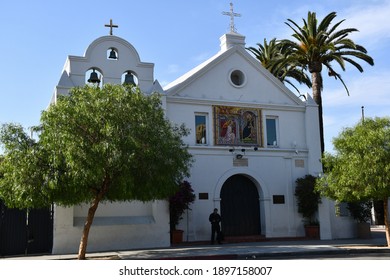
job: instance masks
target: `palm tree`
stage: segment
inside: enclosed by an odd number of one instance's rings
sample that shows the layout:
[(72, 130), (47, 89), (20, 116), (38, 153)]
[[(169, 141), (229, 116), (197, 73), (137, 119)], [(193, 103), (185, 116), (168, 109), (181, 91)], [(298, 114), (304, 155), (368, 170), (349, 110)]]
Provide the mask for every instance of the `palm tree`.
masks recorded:
[(344, 72), (346, 62), (354, 66), (361, 72), (363, 72), (362, 66), (353, 59), (356, 58), (364, 61), (371, 65), (375, 65), (373, 59), (367, 54), (367, 50), (362, 46), (354, 43), (348, 36), (352, 33), (359, 31), (355, 28), (337, 29), (345, 20), (342, 20), (331, 26), (332, 21), (336, 16), (336, 12), (330, 12), (319, 24), (316, 17), (316, 13), (308, 11), (307, 20), (303, 19), (303, 28), (289, 18), (286, 24), (294, 31), (293, 36), (297, 41), (285, 40), (281, 40), (282, 48), (282, 52), (286, 54), (286, 63), (290, 65), (302, 65), (311, 73), (312, 91), (314, 101), (318, 104), (319, 108), (320, 133), (321, 143), (321, 151), (324, 152), (323, 122), (322, 109), (322, 97), (321, 95), (323, 87), (322, 70), (324, 65), (328, 71), (328, 75), (340, 80), (349, 96), (349, 90), (338, 72), (337, 73), (332, 64), (334, 61)]
[(311, 86), (311, 82), (309, 77), (304, 71), (304, 65), (298, 65), (291, 63), (287, 63), (286, 57), (286, 53), (282, 53), (282, 45), (274, 37), (268, 44), (265, 38), (263, 44), (257, 43), (258, 48), (251, 47), (247, 48), (260, 62), (264, 68), (265, 68), (269, 71), (277, 78), (282, 82), (289, 84), (293, 87), (299, 92), (298, 88), (288, 79), (291, 78), (302, 84), (302, 83), (306, 85), (310, 88)]

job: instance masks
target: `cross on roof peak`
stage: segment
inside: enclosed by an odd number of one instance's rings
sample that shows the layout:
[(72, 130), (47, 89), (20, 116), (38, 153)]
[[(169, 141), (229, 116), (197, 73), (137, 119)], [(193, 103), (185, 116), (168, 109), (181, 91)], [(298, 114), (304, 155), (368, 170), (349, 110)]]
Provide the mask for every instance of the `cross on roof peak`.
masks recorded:
[(230, 16), (230, 31), (236, 33), (237, 30), (236, 30), (234, 22), (234, 17), (241, 17), (241, 14), (235, 13), (234, 14), (233, 8), (233, 4), (231, 1), (230, 6), (230, 12), (222, 12), (223, 15), (227, 15)]
[(108, 34), (113, 35), (113, 28), (118, 28), (118, 25), (114, 25), (112, 21), (112, 19), (110, 19), (110, 24), (105, 24), (105, 27), (110, 27), (110, 33)]

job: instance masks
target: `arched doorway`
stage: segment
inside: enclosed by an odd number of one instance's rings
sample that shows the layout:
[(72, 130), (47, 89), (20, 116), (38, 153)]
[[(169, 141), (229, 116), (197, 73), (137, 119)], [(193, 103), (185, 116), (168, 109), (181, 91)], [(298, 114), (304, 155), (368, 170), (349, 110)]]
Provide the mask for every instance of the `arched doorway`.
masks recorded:
[(220, 195), (221, 199), (222, 230), (226, 236), (240, 236), (259, 235), (261, 231), (260, 228), (260, 218), (259, 195), (257, 188), (253, 182), (247, 177), (243, 175), (233, 175), (223, 184)]

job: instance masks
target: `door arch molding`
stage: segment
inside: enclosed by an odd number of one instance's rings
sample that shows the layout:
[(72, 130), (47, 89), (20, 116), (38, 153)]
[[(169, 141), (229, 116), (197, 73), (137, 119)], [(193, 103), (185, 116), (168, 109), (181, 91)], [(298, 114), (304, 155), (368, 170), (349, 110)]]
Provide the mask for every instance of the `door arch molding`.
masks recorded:
[(233, 169), (227, 170), (218, 180), (215, 186), (213, 196), (213, 200), (215, 201), (219, 201), (220, 199), (220, 195), (222, 188), (223, 184), (225, 183), (227, 179), (234, 175), (242, 175), (246, 176), (250, 178), (257, 188), (258, 192), (259, 192), (260, 200), (270, 200), (269, 190), (268, 190), (267, 186), (258, 175), (258, 173), (257, 173), (252, 170), (245, 168), (235, 168)]

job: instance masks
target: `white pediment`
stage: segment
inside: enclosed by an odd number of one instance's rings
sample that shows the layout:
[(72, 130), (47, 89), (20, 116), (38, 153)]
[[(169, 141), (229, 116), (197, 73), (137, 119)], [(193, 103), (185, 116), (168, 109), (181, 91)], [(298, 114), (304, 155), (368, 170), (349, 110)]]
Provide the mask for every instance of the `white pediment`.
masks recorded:
[[(211, 58), (193, 69), (168, 85), (164, 89), (169, 97), (176, 98), (182, 98), (231, 102), (264, 104), (287, 105), (302, 105), (303, 103), (299, 98), (270, 73), (253, 57), (246, 51), (244, 47), (238, 45), (221, 51)], [(242, 84), (235, 85), (231, 78), (232, 74), (241, 73), (243, 79)]]

